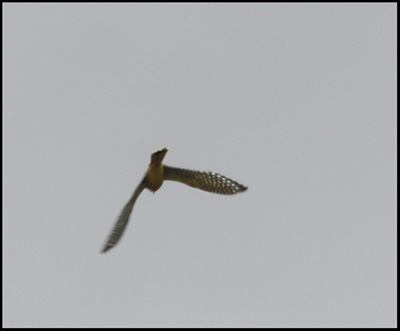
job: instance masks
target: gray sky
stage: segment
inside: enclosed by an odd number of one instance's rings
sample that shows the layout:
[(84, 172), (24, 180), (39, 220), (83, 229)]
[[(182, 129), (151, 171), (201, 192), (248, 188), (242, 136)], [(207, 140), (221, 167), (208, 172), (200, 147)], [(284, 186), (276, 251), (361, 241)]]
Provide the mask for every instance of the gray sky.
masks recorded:
[[(393, 4), (3, 4), (3, 326), (396, 326), (396, 317), (396, 197), (396, 138), (397, 6)], [(165, 163), (174, 166), (219, 172), (250, 187), (247, 192), (233, 196), (217, 196), (176, 183), (168, 182), (154, 195), (146, 190), (138, 199), (123, 240), (105, 256), (99, 253), (119, 212), (142, 177), (153, 151), (169, 145)]]

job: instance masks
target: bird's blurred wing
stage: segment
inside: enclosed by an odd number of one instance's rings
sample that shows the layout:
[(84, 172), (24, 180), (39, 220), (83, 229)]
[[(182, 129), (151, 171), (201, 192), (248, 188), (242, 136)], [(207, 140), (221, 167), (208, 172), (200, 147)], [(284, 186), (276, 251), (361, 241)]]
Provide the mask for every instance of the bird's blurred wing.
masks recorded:
[(143, 179), (135, 190), (131, 198), (126, 204), (122, 210), (107, 240), (107, 241), (102, 250), (102, 254), (116, 245), (120, 239), (126, 227), (131, 213), (136, 200), (141, 193), (145, 188), (144, 180)]

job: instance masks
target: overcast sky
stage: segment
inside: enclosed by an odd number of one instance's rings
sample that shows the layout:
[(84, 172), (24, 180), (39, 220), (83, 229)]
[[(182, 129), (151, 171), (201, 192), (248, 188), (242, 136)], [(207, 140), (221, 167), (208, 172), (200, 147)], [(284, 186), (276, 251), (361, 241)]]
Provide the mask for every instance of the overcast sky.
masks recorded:
[[(3, 13), (3, 326), (115, 327), (140, 326), (396, 326), (396, 284), (397, 78), (397, 4), (376, 4), (110, 4), (5, 4)], [(118, 245), (106, 254), (99, 253), (118, 215), (144, 173), (152, 152), (169, 145), (165, 163), (173, 166), (219, 172), (249, 187), (248, 191), (232, 196), (221, 196), (197, 190), (169, 181), (155, 194), (145, 190), (136, 203), (127, 231)]]

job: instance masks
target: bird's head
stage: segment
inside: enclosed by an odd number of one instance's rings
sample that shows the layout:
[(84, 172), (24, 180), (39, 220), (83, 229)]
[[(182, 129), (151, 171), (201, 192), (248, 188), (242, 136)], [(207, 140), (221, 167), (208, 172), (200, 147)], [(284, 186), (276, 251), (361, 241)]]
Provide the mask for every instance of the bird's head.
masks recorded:
[(157, 151), (153, 153), (152, 152), (151, 158), (151, 162), (152, 164), (157, 163), (161, 163), (167, 152), (169, 148), (167, 147), (166, 147), (161, 150)]

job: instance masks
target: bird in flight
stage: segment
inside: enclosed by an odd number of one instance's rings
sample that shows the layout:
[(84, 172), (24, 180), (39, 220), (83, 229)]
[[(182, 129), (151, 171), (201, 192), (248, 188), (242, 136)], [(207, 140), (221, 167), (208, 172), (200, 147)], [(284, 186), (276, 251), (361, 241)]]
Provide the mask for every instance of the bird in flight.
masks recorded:
[(135, 190), (132, 196), (122, 210), (103, 248), (102, 253), (106, 252), (117, 244), (121, 237), (126, 227), (135, 202), (142, 191), (146, 188), (154, 193), (160, 188), (165, 180), (177, 181), (190, 186), (196, 188), (209, 192), (219, 194), (230, 195), (245, 191), (246, 187), (233, 180), (214, 172), (196, 171), (172, 167), (161, 164), (168, 150), (168, 146), (161, 150), (154, 152), (151, 156), (151, 161), (143, 178)]

